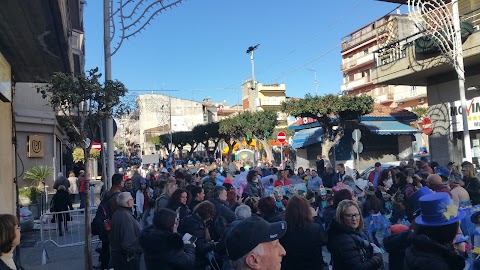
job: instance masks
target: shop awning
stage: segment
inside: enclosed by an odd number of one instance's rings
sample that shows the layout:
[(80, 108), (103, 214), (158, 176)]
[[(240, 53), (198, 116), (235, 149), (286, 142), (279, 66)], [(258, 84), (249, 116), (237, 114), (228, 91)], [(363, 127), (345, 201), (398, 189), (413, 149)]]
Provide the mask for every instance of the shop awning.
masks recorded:
[(420, 131), (408, 125), (398, 121), (364, 121), (360, 122), (373, 133), (380, 135), (405, 135), (414, 134), (420, 132)]
[(316, 127), (314, 128), (304, 129), (297, 132), (295, 134), (293, 137), (293, 142), (292, 147), (296, 149), (304, 147), (313, 144), (317, 143), (322, 142), (323, 134), (323, 129), (320, 127)]

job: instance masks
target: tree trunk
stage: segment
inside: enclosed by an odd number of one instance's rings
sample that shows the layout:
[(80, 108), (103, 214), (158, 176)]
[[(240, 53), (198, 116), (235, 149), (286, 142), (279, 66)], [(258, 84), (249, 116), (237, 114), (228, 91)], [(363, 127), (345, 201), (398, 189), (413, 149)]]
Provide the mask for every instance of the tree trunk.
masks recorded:
[(235, 141), (234, 140), (232, 144), (230, 141), (225, 141), (225, 142), (229, 148), (227, 156), (229, 162), (233, 162), (233, 154), (232, 156), (233, 149), (237, 142)]
[(274, 157), (272, 151), (272, 149), (270, 145), (268, 145), (268, 140), (259, 140), (263, 147), (267, 155), (267, 161), (274, 161)]
[(100, 131), (101, 155), (102, 175), (102, 181), (104, 184), (105, 190), (107, 190), (111, 187), (111, 183), (110, 181), (111, 177), (109, 178), (107, 177), (106, 166), (106, 158), (104, 144), (103, 145), (104, 139), (103, 128), (103, 124), (104, 123), (100, 122), (100, 128), (99, 133)]
[(84, 213), (85, 218), (84, 223), (85, 230), (84, 235), (84, 254), (85, 270), (89, 270), (93, 269), (92, 252), (91, 230), (90, 213), (90, 193), (89, 180), (90, 182), (89, 167), (91, 166), (91, 162), (89, 158), (89, 153), (90, 147), (86, 147), (88, 148), (84, 148), (85, 170), (85, 182), (86, 188), (85, 195), (84, 208), (85, 206)]

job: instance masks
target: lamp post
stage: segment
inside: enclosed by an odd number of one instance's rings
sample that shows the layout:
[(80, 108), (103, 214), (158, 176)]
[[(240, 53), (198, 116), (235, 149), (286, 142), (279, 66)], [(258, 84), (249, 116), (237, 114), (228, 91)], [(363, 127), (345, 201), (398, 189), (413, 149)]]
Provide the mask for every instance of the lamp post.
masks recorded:
[(318, 96), (318, 87), (317, 74), (316, 70), (311, 69), (307, 68), (307, 70), (314, 72), (314, 82), (316, 90), (316, 96)]
[(254, 52), (258, 47), (261, 44), (258, 44), (254, 46), (250, 46), (247, 50), (246, 53), (252, 55), (250, 56), (252, 68), (252, 89), (254, 92), (254, 111), (257, 111), (257, 103), (258, 93), (256, 87), (255, 75), (254, 56)]

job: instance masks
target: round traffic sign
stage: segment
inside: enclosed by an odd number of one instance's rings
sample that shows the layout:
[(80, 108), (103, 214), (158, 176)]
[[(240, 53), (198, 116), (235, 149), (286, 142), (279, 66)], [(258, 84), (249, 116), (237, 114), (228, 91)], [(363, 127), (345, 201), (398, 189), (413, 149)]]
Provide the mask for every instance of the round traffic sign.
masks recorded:
[(352, 133), (352, 137), (354, 140), (355, 141), (359, 141), (361, 138), (361, 131), (359, 129), (355, 129)]
[(277, 135), (277, 140), (282, 143), (284, 143), (286, 140), (286, 134), (283, 132), (279, 132)]
[(355, 142), (353, 145), (353, 151), (357, 153), (362, 153), (363, 149), (363, 144), (360, 142)]

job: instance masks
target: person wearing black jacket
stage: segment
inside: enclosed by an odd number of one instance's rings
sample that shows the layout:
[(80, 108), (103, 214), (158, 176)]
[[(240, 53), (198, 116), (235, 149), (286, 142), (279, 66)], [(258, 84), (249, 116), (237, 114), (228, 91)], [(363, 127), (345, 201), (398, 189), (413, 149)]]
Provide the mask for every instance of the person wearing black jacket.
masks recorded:
[(469, 195), (472, 202), (472, 205), (475, 205), (480, 204), (480, 181), (475, 175), (475, 171), (472, 164), (465, 164), (462, 168), (461, 173), (462, 171), (464, 185), (463, 186), (467, 191)]
[(332, 256), (333, 270), (348, 270), (352, 269), (361, 270), (375, 270), (383, 268), (383, 260), (381, 252), (374, 252), (374, 246), (368, 236), (364, 231), (364, 221), (359, 207), (357, 203), (351, 200), (344, 200), (339, 203), (334, 220), (332, 220), (328, 229), (328, 240), (327, 247)]
[[(64, 211), (73, 210), (72, 202), (71, 197), (64, 185), (59, 185), (57, 192), (53, 197), (51, 201), (51, 205), (50, 212), (60, 212)], [(58, 224), (59, 237), (63, 235), (62, 222), (64, 225), (65, 231), (68, 231), (67, 223), (70, 221), (71, 217), (69, 213), (65, 213), (61, 214), (55, 214), (54, 219)]]
[(260, 199), (258, 203), (258, 207), (260, 216), (264, 219), (270, 223), (278, 222), (280, 221), (284, 221), (284, 216), (283, 214), (276, 211), (277, 206), (276, 208), (275, 200), (274, 198), (269, 196), (270, 197), (265, 197)]
[(439, 270), (460, 270), (465, 268), (465, 259), (456, 253), (452, 243), (459, 231), (459, 222), (465, 217), (465, 213), (455, 205), (448, 194), (444, 192), (429, 194), (424, 196), (419, 199), (421, 212), (421, 215), (416, 218), (415, 222), (418, 227), (414, 234), (409, 239), (411, 244), (405, 251), (404, 270), (428, 270), (432, 269)]
[(327, 266), (324, 262), (322, 252), (322, 248), (327, 242), (323, 226), (313, 221), (313, 217), (317, 215), (316, 211), (312, 208), (307, 200), (303, 197), (295, 195), (288, 202), (285, 213), (285, 220), (287, 224), (287, 232), (280, 240), (281, 245), (285, 248), (286, 254), (282, 261), (282, 270), (311, 269), (322, 269)]
[[(225, 219), (226, 223), (231, 223), (236, 219), (235, 214), (229, 207), (227, 200), (226, 202), (227, 196), (227, 192), (225, 186), (216, 186), (212, 192), (213, 197), (207, 201), (212, 203), (216, 210), (216, 214), (212, 221), (215, 221), (219, 215)], [(215, 226), (212, 226), (210, 233), (213, 240), (218, 241), (222, 236), (224, 228), (215, 228)]]
[(195, 265), (195, 247), (191, 240), (184, 243), (181, 235), (176, 232), (179, 220), (176, 212), (169, 209), (161, 209), (154, 215), (153, 224), (142, 231), (139, 240), (140, 244), (143, 249), (145, 262), (147, 270), (154, 270), (158, 269), (167, 270), (183, 270), (192, 269)]
[(122, 192), (115, 197), (118, 207), (118, 208), (113, 215), (110, 224), (111, 229), (108, 237), (110, 244), (110, 264), (116, 270), (140, 270), (140, 261), (142, 250), (138, 242), (138, 239), (140, 235), (140, 229), (137, 221), (132, 214), (132, 208), (134, 204), (133, 198), (129, 192)]
[(207, 258), (207, 254), (215, 249), (215, 242), (211, 240), (209, 229), (206, 224), (208, 224), (215, 216), (215, 207), (212, 203), (208, 201), (204, 201), (195, 207), (192, 214), (181, 220), (177, 231), (181, 234), (189, 233), (198, 239), (195, 242), (196, 247), (195, 250), (195, 268), (193, 269), (203, 270), (209, 263)]
[(405, 250), (409, 246), (410, 242), (408, 240), (409, 236), (413, 233), (410, 229), (405, 231), (398, 234), (393, 234), (388, 236), (383, 239), (384, 248), (388, 252), (389, 256), (389, 270), (403, 270), (404, 266)]

